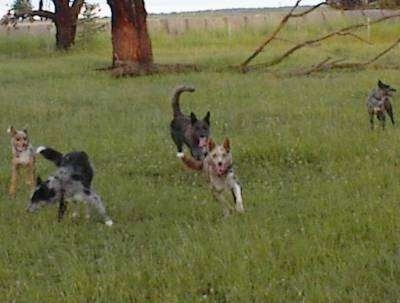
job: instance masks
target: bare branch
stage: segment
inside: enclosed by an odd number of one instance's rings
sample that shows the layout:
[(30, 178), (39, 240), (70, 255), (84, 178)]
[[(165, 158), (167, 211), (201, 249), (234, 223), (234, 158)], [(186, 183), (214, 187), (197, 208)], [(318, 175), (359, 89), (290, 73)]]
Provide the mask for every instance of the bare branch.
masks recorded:
[(34, 10), (21, 14), (15, 13), (14, 16), (15, 18), (26, 17), (32, 17), (36, 16), (46, 18), (53, 20), (54, 20), (55, 16), (56, 15), (52, 12), (44, 10)]
[(350, 32), (346, 32), (344, 33), (338, 33), (338, 35), (343, 36), (350, 36), (355, 38), (360, 41), (370, 45), (372, 45), (374, 44), (369, 41), (363, 38), (356, 34)]
[[(280, 63), (285, 59), (303, 47), (312, 45), (319, 42), (326, 40), (332, 37), (337, 36), (349, 35), (355, 37), (349, 33), (350, 31), (367, 26), (367, 23), (360, 23), (358, 24), (352, 25), (329, 33), (321, 37), (305, 41), (294, 46), (288, 50), (280, 56), (266, 63), (255, 65), (258, 67), (268, 67), (276, 65)], [(382, 22), (389, 19), (400, 17), (400, 13), (397, 13), (374, 20), (369, 23), (370, 25)]]
[(313, 11), (319, 7), (325, 4), (326, 4), (326, 2), (322, 2), (314, 6), (308, 10), (304, 12), (296, 14), (293, 13), (295, 9), (299, 6), (301, 0), (297, 0), (295, 4), (291, 9), (282, 19), (275, 30), (270, 34), (267, 38), (249, 57), (243, 62), (240, 65), (241, 70), (244, 71), (246, 70), (246, 66), (261, 52), (262, 52), (265, 47), (273, 40), (289, 20), (291, 18), (301, 17)]
[(310, 13), (320, 7), (320, 6), (327, 5), (327, 2), (322, 2), (318, 4), (303, 12), (295, 14), (292, 14), (291, 17), (292, 18), (302, 17)]
[(394, 43), (374, 57), (366, 61), (362, 62), (352, 62), (338, 63), (344, 60), (341, 59), (330, 62), (330, 58), (326, 59), (320, 63), (309, 68), (304, 70), (300, 70), (289, 73), (288, 76), (300, 76), (309, 75), (313, 73), (334, 69), (355, 68), (364, 68), (369, 65), (375, 62), (393, 49), (400, 43), (400, 37)]
[(84, 0), (74, 0), (71, 7), (72, 11), (74, 15), (79, 15), (79, 14), (84, 3)]

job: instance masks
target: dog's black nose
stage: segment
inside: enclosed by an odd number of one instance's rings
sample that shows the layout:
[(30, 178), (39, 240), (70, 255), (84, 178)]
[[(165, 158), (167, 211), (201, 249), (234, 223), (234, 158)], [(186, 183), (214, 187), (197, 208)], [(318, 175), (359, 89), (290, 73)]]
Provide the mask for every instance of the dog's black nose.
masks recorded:
[(218, 166), (222, 166), (222, 162), (218, 162)]

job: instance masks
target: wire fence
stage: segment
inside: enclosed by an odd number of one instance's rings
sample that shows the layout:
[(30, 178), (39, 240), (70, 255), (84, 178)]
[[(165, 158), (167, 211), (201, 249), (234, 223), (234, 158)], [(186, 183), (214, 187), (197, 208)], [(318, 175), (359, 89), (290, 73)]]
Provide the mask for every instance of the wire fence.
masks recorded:
[[(230, 34), (236, 31), (245, 30), (262, 30), (277, 25), (285, 14), (285, 11), (267, 10), (260, 10), (259, 12), (247, 13), (195, 13), (160, 15), (150, 15), (148, 19), (149, 32), (163, 32), (170, 35), (181, 35), (191, 31), (226, 31)], [(355, 22), (359, 22), (371, 20), (396, 13), (396, 11), (386, 10), (365, 10), (343, 11), (328, 9), (319, 9), (301, 18), (297, 18), (290, 21), (292, 26), (300, 28), (305, 25), (327, 25), (339, 22), (338, 21), (350, 24)], [(0, 36), (12, 36), (25, 35), (42, 36), (47, 35), (52, 36), (55, 32), (55, 28), (52, 22), (48, 21), (37, 21), (33, 22), (25, 21), (19, 23), (15, 26), (11, 25), (4, 26), (0, 26)], [(105, 22), (107, 30), (110, 30), (111, 24), (110, 19), (102, 19), (98, 22)], [(387, 22), (398, 22), (398, 20), (392, 19)]]

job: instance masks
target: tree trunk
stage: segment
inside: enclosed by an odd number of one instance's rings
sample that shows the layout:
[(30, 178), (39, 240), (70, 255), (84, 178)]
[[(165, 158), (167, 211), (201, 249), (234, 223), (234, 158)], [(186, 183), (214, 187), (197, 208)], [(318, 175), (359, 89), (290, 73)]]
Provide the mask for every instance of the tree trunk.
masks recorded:
[(74, 44), (75, 40), (77, 25), (77, 21), (78, 17), (83, 1), (78, 1), (82, 3), (77, 7), (70, 7), (68, 1), (62, 0), (57, 1), (53, 1), (55, 8), (54, 17), (54, 21), (56, 28), (56, 45), (57, 49), (63, 50), (67, 50)]
[[(67, 50), (74, 44), (75, 40), (77, 26), (78, 16), (82, 7), (84, 3), (84, 0), (75, 0), (71, 1), (72, 5), (70, 7), (70, 0), (52, 0), (55, 8), (54, 12), (43, 10), (43, 4), (41, 1), (39, 5), (39, 10), (34, 10), (29, 13), (29, 16), (38, 16), (42, 18), (50, 19), (55, 24), (56, 28), (56, 45), (57, 49), (62, 50)], [(15, 15), (16, 18), (20, 17), (20, 15), (16, 14)]]
[(56, 45), (57, 49), (62, 50), (66, 50), (70, 48), (74, 43), (75, 42), (76, 30), (76, 20), (74, 21), (68, 16), (58, 16), (56, 15), (54, 23), (55, 23), (56, 29)]
[(113, 56), (113, 67), (128, 65), (138, 65), (147, 68), (153, 64), (153, 59), (151, 41), (148, 33), (146, 20), (147, 16), (143, 0), (107, 0), (112, 12), (112, 34)]

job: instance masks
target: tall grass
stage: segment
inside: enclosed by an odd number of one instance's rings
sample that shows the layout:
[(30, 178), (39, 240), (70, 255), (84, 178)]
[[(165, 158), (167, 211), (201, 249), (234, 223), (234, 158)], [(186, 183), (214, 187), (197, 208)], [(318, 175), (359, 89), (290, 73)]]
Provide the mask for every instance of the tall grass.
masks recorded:
[[(9, 139), (4, 131), (0, 138), (0, 244), (0, 302), (373, 302), (397, 302), (399, 295), (399, 206), (397, 128), (389, 125), (386, 131), (370, 131), (364, 101), (377, 79), (398, 86), (398, 71), (392, 69), (335, 72), (309, 77), (278, 79), (262, 72), (245, 74), (206, 72), (136, 78), (116, 79), (95, 69), (111, 63), (110, 39), (105, 34), (89, 50), (76, 47), (69, 53), (42, 52), (50, 41), (27, 38), (0, 41), (1, 51), (0, 80), (0, 129), (5, 130), (10, 123), (20, 128), (28, 123), (33, 145), (47, 145), (62, 151), (83, 150), (88, 151), (96, 170), (94, 187), (104, 199), (115, 226), (107, 229), (94, 218), (87, 222), (83, 217), (74, 220), (67, 215), (62, 223), (56, 223), (56, 208), (50, 206), (31, 216), (24, 211), (29, 195), (27, 187), (21, 183), (16, 200), (5, 194), (10, 175)], [(179, 83), (191, 83), (198, 89), (194, 94), (182, 96), (182, 109), (187, 113), (193, 111), (201, 115), (211, 109), (212, 135), (218, 142), (227, 136), (231, 138), (235, 167), (244, 188), (245, 214), (224, 219), (202, 176), (184, 169), (176, 157), (168, 126), (171, 116), (169, 93)], [(195, 62), (205, 66), (237, 63), (259, 43), (265, 33), (238, 33), (230, 37), (221, 32), (193, 33), (173, 38), (157, 33), (152, 34), (155, 57), (159, 62)], [(395, 30), (382, 25), (373, 36), (375, 45), (371, 46), (345, 39), (337, 39), (320, 48), (307, 48), (278, 68), (289, 69), (308, 64), (329, 53), (341, 55), (347, 50), (358, 59), (376, 52), (396, 37)], [(261, 55), (260, 61), (278, 55), (287, 44), (278, 41)], [(38, 157), (38, 173), (46, 177), (55, 167)], [(284, 33), (289, 37), (299, 39), (312, 33), (296, 31)], [(400, 53), (397, 49), (382, 60), (395, 63)]]

